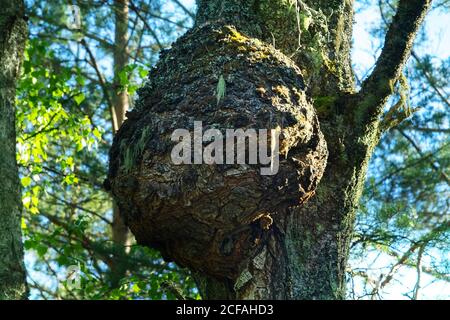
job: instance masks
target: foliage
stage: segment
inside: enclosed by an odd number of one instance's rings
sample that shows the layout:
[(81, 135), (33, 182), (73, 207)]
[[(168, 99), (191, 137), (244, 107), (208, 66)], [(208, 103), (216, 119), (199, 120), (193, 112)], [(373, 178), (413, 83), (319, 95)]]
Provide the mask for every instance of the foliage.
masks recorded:
[[(350, 298), (368, 298), (377, 299), (389, 297), (415, 299), (427, 297), (449, 299), (450, 262), (449, 258), (450, 236), (450, 182), (447, 171), (450, 166), (449, 119), (448, 83), (446, 80), (450, 71), (449, 57), (431, 56), (428, 47), (430, 39), (422, 30), (422, 34), (414, 49), (413, 55), (397, 91), (397, 95), (388, 106), (391, 110), (400, 104), (417, 111), (412, 117), (393, 128), (384, 135), (371, 161), (368, 178), (357, 218), (356, 231), (352, 248), (351, 270), (349, 272)], [(375, 39), (385, 33), (387, 24), (393, 13), (393, 3), (382, 1), (378, 9), (381, 14), (381, 24), (372, 30)], [(438, 1), (430, 14), (448, 14)]]
[[(106, 174), (108, 150), (112, 139), (112, 129), (108, 99), (117, 92), (125, 90), (132, 96), (147, 74), (150, 64), (154, 62), (162, 40), (149, 37), (138, 17), (131, 13), (130, 46), (137, 51), (131, 59), (132, 63), (119, 72), (120, 88), (112, 88), (112, 73), (102, 64), (113, 56), (108, 32), (113, 26), (112, 14), (114, 9), (112, 5), (101, 6), (93, 1), (85, 1), (80, 4), (84, 23), (81, 30), (72, 30), (66, 26), (65, 3), (61, 1), (45, 2), (29, 1), (28, 6), (31, 19), (31, 33), (27, 48), (22, 78), (19, 84), (17, 115), (18, 155), (23, 191), (23, 203), (26, 210), (22, 224), (31, 298), (52, 299), (174, 299), (176, 295), (160, 286), (164, 283), (172, 281), (188, 296), (198, 299), (198, 294), (188, 273), (171, 263), (164, 262), (156, 251), (133, 244), (128, 248), (126, 256), (118, 256), (111, 240), (112, 204), (109, 194), (102, 188)], [(135, 5), (150, 15), (158, 17), (151, 20), (164, 42), (174, 38), (173, 33), (184, 29), (183, 25), (187, 20), (183, 14), (174, 23), (167, 14), (163, 16), (161, 12), (162, 3), (149, 5), (135, 1)], [(116, 287), (111, 286), (111, 272), (113, 265), (123, 265), (127, 272)], [(76, 282), (70, 274), (75, 269)]]

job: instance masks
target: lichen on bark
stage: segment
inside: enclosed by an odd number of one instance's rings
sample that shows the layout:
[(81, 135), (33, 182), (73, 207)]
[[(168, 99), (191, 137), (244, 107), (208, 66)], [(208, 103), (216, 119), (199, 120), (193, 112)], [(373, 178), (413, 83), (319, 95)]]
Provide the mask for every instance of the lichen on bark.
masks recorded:
[(196, 19), (196, 25), (217, 21), (234, 25), (239, 30), (251, 36), (271, 44), (292, 59), (302, 70), (305, 81), (312, 96), (321, 96), (324, 92), (337, 91), (350, 92), (354, 90), (353, 83), (354, 76), (350, 61), (350, 54), (353, 18), (353, 0), (313, 1), (303, 0), (250, 0), (246, 1), (236, 0), (213, 1), (201, 0), (197, 2), (199, 7)]

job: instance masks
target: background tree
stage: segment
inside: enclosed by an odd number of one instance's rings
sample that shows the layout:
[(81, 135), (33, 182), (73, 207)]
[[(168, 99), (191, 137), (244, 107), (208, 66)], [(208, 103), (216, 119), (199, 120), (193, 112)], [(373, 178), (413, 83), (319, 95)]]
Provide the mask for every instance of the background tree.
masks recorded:
[(22, 1), (9, 1), (3, 0), (0, 4), (2, 8), (0, 15), (0, 112), (0, 173), (3, 179), (0, 189), (0, 254), (1, 258), (0, 263), (0, 299), (19, 299), (27, 297), (27, 289), (25, 279), (25, 271), (23, 259), (23, 250), (21, 230), (22, 205), (20, 196), (19, 179), (16, 160), (15, 107), (16, 82), (19, 77), (27, 33), (27, 26), (24, 15), (24, 5)]

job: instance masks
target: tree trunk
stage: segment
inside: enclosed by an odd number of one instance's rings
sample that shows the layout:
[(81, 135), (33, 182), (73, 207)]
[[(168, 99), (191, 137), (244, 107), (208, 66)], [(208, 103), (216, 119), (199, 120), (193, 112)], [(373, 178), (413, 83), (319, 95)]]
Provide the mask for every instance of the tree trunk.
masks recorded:
[(301, 206), (290, 208), (285, 215), (278, 215), (270, 239), (252, 264), (254, 270), (243, 270), (244, 275), (253, 275), (240, 284), (224, 282), (197, 274), (196, 279), (203, 297), (209, 299), (342, 299), (345, 295), (345, 271), (353, 224), (354, 213), (364, 179), (366, 167), (362, 160), (366, 158), (364, 151), (357, 148), (351, 128), (345, 125), (344, 115), (339, 109), (344, 110), (354, 87), (350, 58), (350, 48), (352, 32), (353, 1), (299, 1), (291, 7), (283, 1), (261, 1), (257, 12), (253, 9), (257, 1), (248, 4), (247, 12), (243, 15), (242, 4), (237, 1), (200, 1), (197, 24), (216, 19), (224, 19), (259, 38), (274, 44), (276, 48), (293, 57), (304, 74), (319, 117), (321, 128), (327, 142), (329, 153), (327, 168), (314, 197)]
[[(252, 269), (251, 276), (238, 288), (233, 284), (197, 274), (196, 279), (203, 297), (209, 299), (344, 299), (346, 291), (346, 269), (353, 229), (355, 213), (365, 180), (368, 163), (382, 132), (380, 125), (382, 109), (392, 91), (385, 88), (396, 82), (409, 55), (414, 37), (432, 1), (401, 1), (388, 34), (382, 56), (377, 64), (377, 69), (365, 83), (360, 93), (355, 92), (350, 56), (353, 12), (353, 1), (313, 1), (296, 1), (300, 34), (299, 40), (302, 50), (317, 49), (317, 31), (325, 41), (319, 44), (324, 51), (319, 64), (311, 63), (309, 56), (298, 53), (294, 59), (300, 67), (307, 66), (305, 73), (309, 79), (310, 90), (329, 149), (327, 168), (314, 197), (306, 204), (290, 209), (288, 214), (275, 223), (274, 233), (267, 245), (255, 259), (253, 266), (260, 265), (264, 260), (264, 267)], [(218, 18), (228, 11), (233, 14), (224, 19), (250, 31), (261, 18), (240, 20), (240, 3), (233, 1), (199, 1), (200, 9), (198, 16), (199, 21)], [(275, 42), (281, 44), (280, 50), (286, 53), (292, 52), (292, 28), (286, 28), (289, 18), (282, 19), (281, 1), (271, 1), (272, 8), (268, 13), (282, 25), (270, 30)], [(305, 24), (305, 17), (313, 18), (308, 29)], [(263, 31), (259, 38), (269, 40)], [(316, 31), (316, 37), (307, 34), (312, 31)], [(270, 24), (264, 15), (264, 25)], [(254, 11), (249, 15), (255, 17)]]
[[(114, 59), (114, 74), (113, 93), (112, 104), (113, 102), (112, 115), (113, 133), (115, 134), (125, 119), (125, 114), (129, 108), (129, 98), (126, 88), (122, 88), (120, 82), (120, 74), (128, 64), (129, 51), (128, 46), (128, 0), (116, 0), (113, 7), (115, 18), (115, 36)], [(112, 239), (115, 247), (114, 249), (116, 259), (112, 265), (111, 276), (111, 283), (113, 287), (117, 287), (120, 280), (125, 276), (126, 270), (126, 257), (131, 240), (128, 227), (125, 225), (117, 205), (113, 202)]]
[(20, 67), (23, 57), (23, 53), (27, 36), (27, 25), (24, 19), (24, 5), (22, 1), (6, 0), (1, 1), (0, 24), (0, 148), (0, 173), (3, 179), (0, 187), (0, 299), (27, 299), (27, 294), (21, 230), (21, 223), (22, 209), (18, 171), (16, 161), (16, 155), (15, 110), (14, 106), (15, 102), (16, 82), (20, 74)]
[(114, 91), (113, 100), (113, 126), (114, 134), (120, 127), (125, 119), (125, 115), (129, 107), (129, 97), (126, 88), (121, 88), (120, 78), (120, 74), (128, 64), (129, 51), (128, 44), (128, 0), (115, 0), (113, 7), (115, 18), (115, 33), (114, 52), (113, 56), (114, 60), (114, 80), (113, 87)]
[[(364, 183), (369, 159), (383, 131), (382, 122), (383, 108), (395, 85), (409, 56), (415, 35), (430, 5), (431, 0), (401, 0), (386, 37), (384, 48), (374, 71), (364, 82), (360, 91), (356, 91), (350, 57), (353, 17), (353, 0), (276, 0), (199, 0), (194, 30), (173, 46), (172, 54), (164, 54), (149, 84), (141, 90), (140, 107), (121, 129), (111, 151), (110, 177), (113, 193), (126, 213), (127, 220), (138, 242), (158, 248), (166, 257), (192, 269), (202, 297), (208, 299), (345, 299), (345, 276), (356, 211)], [(154, 112), (153, 119), (173, 109), (172, 121), (180, 125), (184, 118), (176, 118), (181, 113), (197, 116), (192, 110), (204, 108), (214, 114), (221, 112), (220, 108), (209, 105), (210, 85), (214, 80), (210, 72), (225, 72), (226, 66), (231, 69), (232, 79), (227, 79), (234, 101), (223, 102), (229, 118), (234, 117), (233, 108), (243, 100), (250, 104), (259, 103), (259, 98), (248, 94), (255, 82), (248, 83), (237, 90), (240, 80), (233, 68), (242, 68), (241, 60), (251, 61), (250, 73), (262, 77), (256, 82), (259, 92), (266, 93), (264, 76), (257, 73), (264, 67), (274, 86), (280, 77), (272, 66), (263, 62), (268, 57), (272, 64), (276, 56), (260, 48), (259, 43), (270, 44), (292, 59), (303, 75), (298, 87), (301, 92), (306, 84), (306, 94), (313, 102), (329, 152), (325, 172), (316, 190), (293, 206), (288, 207), (266, 208), (272, 223), (262, 230), (263, 235), (254, 246), (245, 246), (250, 235), (234, 236), (231, 247), (223, 252), (220, 246), (214, 246), (214, 241), (224, 239), (222, 231), (236, 226), (218, 226), (209, 216), (222, 217), (225, 211), (212, 202), (210, 210), (199, 206), (204, 213), (189, 212), (193, 205), (177, 202), (173, 194), (183, 197), (192, 195), (184, 192), (186, 181), (194, 180), (192, 190), (199, 188), (194, 177), (179, 176), (180, 183), (171, 178), (171, 166), (158, 168), (154, 163), (162, 163), (166, 147), (155, 146), (155, 142), (164, 139), (147, 134), (145, 127), (152, 121), (142, 120), (146, 113)], [(197, 71), (202, 76), (204, 88), (192, 88), (203, 102), (197, 103), (193, 97), (181, 92), (198, 79)], [(186, 227), (177, 234), (177, 220), (171, 220), (170, 203), (185, 207), (176, 215)], [(237, 46), (236, 58), (222, 55), (223, 60), (213, 55), (224, 51), (229, 42)], [(252, 197), (248, 197), (234, 207), (239, 215), (241, 209), (251, 205)], [(140, 152), (127, 148), (127, 144), (134, 141), (143, 141)], [(172, 90), (163, 83), (179, 79), (177, 90)], [(164, 117), (153, 127), (164, 134)], [(209, 234), (213, 234), (210, 247), (202, 242)], [(205, 32), (213, 32), (216, 40), (205, 39)], [(194, 250), (203, 263), (198, 264), (193, 254)], [(209, 192), (213, 187), (209, 185), (199, 192)], [(236, 261), (230, 258), (233, 254), (243, 259)], [(276, 69), (296, 69), (288, 65)], [(220, 28), (225, 25), (232, 25), (234, 29)], [(281, 76), (289, 86), (289, 77)], [(217, 270), (224, 270), (229, 274), (218, 274)], [(233, 264), (228, 273), (227, 261)], [(280, 101), (278, 96), (272, 103), (276, 105)], [(250, 190), (241, 188), (243, 195)], [(201, 70), (188, 69), (194, 65)], [(209, 25), (213, 31), (204, 31)], [(146, 139), (153, 142), (145, 145)], [(138, 155), (134, 159), (127, 155)], [(191, 71), (191, 77), (184, 75)], [(191, 62), (186, 68), (186, 60)], [(189, 240), (193, 246), (186, 245)]]

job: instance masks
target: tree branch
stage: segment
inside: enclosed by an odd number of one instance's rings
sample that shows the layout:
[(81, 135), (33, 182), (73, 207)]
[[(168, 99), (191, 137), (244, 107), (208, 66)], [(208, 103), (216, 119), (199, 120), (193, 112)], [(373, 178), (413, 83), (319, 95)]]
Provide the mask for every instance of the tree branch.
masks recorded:
[(180, 1), (176, 0), (173, 1), (187, 14), (193, 19), (195, 18), (195, 15), (183, 5)]
[[(398, 128), (396, 128), (399, 133), (408, 141), (421, 157), (424, 157), (424, 153), (417, 143), (408, 135), (402, 130)], [(430, 164), (433, 170), (442, 177), (442, 178), (450, 187), (450, 177), (437, 165), (435, 161), (431, 161)]]
[(393, 93), (393, 87), (398, 80), (407, 61), (410, 55), (415, 37), (424, 18), (431, 5), (432, 0), (400, 0), (396, 13), (390, 25), (385, 38), (385, 43), (380, 56), (372, 73), (363, 83), (359, 93), (360, 101), (358, 106), (357, 115), (361, 116), (363, 124), (378, 121), (384, 106), (388, 99)]
[(141, 15), (139, 9), (134, 5), (133, 1), (130, 0), (130, 9), (132, 9), (140, 20), (142, 21), (152, 36), (155, 40), (159, 48), (159, 49), (163, 49), (164, 47), (160, 40), (159, 39), (156, 33), (147, 21), (147, 19)]
[(446, 94), (442, 93), (440, 88), (437, 87), (436, 82), (433, 78), (432, 75), (429, 74), (426, 69), (422, 67), (422, 62), (417, 54), (413, 51), (412, 52), (412, 56), (419, 66), (419, 69), (425, 77), (428, 82), (430, 86), (436, 93), (442, 101), (444, 103), (449, 107), (450, 107), (450, 102), (446, 96)]

